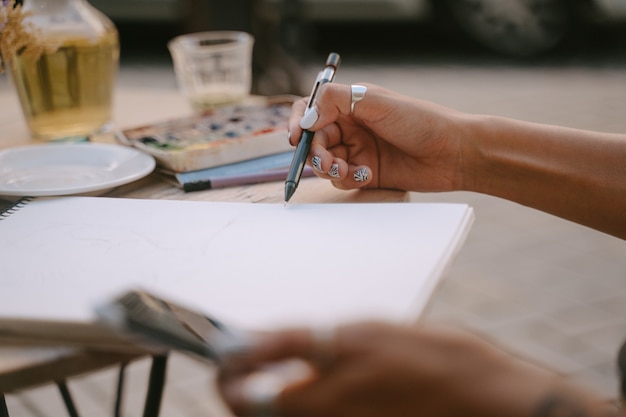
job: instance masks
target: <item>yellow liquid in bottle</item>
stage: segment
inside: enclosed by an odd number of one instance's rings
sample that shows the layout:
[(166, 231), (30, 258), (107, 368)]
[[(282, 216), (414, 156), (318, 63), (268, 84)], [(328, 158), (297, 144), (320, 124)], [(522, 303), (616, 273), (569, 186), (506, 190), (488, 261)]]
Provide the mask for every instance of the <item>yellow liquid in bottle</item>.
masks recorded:
[(46, 140), (50, 140), (89, 135), (98, 131), (111, 121), (112, 96), (119, 57), (119, 47), (117, 31), (113, 28), (96, 40), (76, 38), (63, 39), (59, 48), (55, 52), (43, 55), (37, 59), (20, 56), (14, 57), (10, 62), (11, 76), (19, 96), (28, 126), (34, 137)]

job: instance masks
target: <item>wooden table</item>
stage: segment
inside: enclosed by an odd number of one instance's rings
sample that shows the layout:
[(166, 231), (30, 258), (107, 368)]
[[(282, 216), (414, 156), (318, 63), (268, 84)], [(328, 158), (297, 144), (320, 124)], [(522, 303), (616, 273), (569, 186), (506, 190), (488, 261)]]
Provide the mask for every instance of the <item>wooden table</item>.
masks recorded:
[[(36, 386), (54, 382), (58, 383), (63, 396), (69, 395), (64, 382), (67, 378), (126, 362), (138, 357), (139, 353), (90, 352), (73, 348), (56, 348), (0, 346), (0, 417), (7, 414), (2, 393), (10, 393)], [(110, 197), (216, 201), (261, 202), (283, 202), (283, 183), (277, 182), (187, 193), (171, 185), (156, 174), (151, 174), (143, 179), (117, 188), (104, 194)], [(129, 127), (188, 114), (190, 110), (186, 102), (175, 90), (127, 89), (117, 91), (114, 109), (115, 127)], [(301, 182), (298, 193), (292, 199), (292, 203), (321, 203), (340, 202), (345, 203), (368, 202), (403, 202), (407, 197), (405, 192), (383, 190), (369, 191), (342, 191), (334, 189), (329, 182), (314, 178), (306, 178)], [(16, 97), (12, 89), (0, 90), (0, 148), (28, 145), (39, 143), (30, 138)], [(100, 137), (97, 141), (114, 142), (113, 137)], [(143, 415), (158, 414), (158, 408), (147, 412)], [(157, 363), (160, 367), (164, 366), (163, 362)]]

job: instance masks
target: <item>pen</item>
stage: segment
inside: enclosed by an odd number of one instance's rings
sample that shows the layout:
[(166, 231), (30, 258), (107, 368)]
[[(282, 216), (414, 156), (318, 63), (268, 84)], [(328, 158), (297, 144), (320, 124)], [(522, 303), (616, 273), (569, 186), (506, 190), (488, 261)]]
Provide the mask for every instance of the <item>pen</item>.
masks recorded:
[[(185, 192), (209, 189), (221, 188), (274, 181), (284, 181), (288, 173), (291, 161), (295, 150), (291, 150), (230, 164), (186, 172), (172, 172), (165, 169), (161, 170), (166, 180), (173, 180), (175, 186), (182, 187)], [(313, 175), (313, 170), (307, 166), (302, 173), (302, 177)]]
[[(306, 161), (307, 156), (310, 150), (311, 144), (314, 134), (315, 133), (305, 129), (296, 148), (285, 183), (285, 202), (288, 202), (295, 192), (300, 180)], [(336, 53), (330, 53), (327, 58), (325, 68), (319, 72), (308, 101), (307, 110), (311, 108), (314, 104), (317, 93), (319, 89), (322, 85), (333, 81), (335, 74), (340, 62), (340, 56)]]
[[(283, 168), (254, 173), (238, 174), (230, 176), (218, 176), (191, 182), (184, 182), (180, 180), (178, 174), (176, 177), (185, 192), (190, 192), (211, 189), (216, 189), (268, 182), (283, 180), (288, 173), (288, 168)], [(313, 170), (309, 167), (305, 167), (301, 177), (308, 177), (314, 175)]]

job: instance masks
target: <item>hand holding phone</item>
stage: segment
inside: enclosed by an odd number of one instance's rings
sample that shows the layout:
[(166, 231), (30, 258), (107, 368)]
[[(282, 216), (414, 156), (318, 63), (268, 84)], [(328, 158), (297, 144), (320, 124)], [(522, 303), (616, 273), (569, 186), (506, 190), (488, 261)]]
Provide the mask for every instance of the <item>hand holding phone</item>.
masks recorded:
[(239, 354), (245, 350), (250, 337), (247, 333), (230, 329), (218, 321), (204, 314), (184, 307), (144, 291), (132, 290), (111, 301), (105, 303), (96, 307), (96, 314), (101, 322), (152, 348), (173, 349), (191, 353), (208, 360), (216, 362), (222, 361), (226, 356)]

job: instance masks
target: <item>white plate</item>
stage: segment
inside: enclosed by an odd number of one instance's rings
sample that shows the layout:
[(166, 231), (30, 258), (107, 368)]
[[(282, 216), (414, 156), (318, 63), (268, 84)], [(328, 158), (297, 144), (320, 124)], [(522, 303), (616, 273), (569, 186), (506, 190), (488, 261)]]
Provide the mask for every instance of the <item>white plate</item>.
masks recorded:
[(153, 157), (127, 146), (90, 143), (75, 143), (73, 144), (48, 144), (11, 148), (0, 151), (0, 195), (21, 196), (52, 196), (91, 193), (105, 190), (137, 180), (151, 173), (156, 165)]

